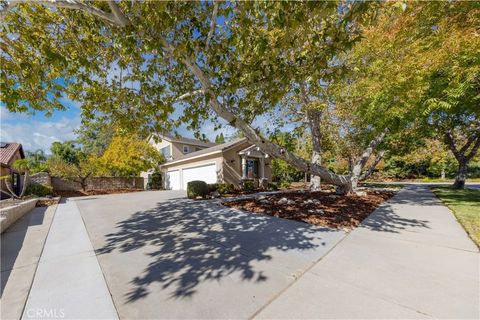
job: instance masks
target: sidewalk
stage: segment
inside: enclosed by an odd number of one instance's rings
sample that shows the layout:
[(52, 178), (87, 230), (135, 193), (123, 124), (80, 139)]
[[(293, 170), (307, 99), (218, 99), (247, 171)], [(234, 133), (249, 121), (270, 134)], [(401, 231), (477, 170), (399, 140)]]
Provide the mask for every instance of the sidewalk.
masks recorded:
[(67, 199), (58, 205), (37, 269), (23, 314), (23, 318), (77, 318), (92, 319), (97, 318), (114, 319), (118, 318), (116, 311), (85, 227), (75, 202)]
[(353, 231), (326, 256), (273, 302), (266, 306), (257, 314), (257, 318), (429, 318), (479, 319), (479, 258), (478, 249), (473, 243), (451, 213), (429, 190), (419, 186), (403, 189), (390, 201), (382, 206), (365, 221), (362, 226)]

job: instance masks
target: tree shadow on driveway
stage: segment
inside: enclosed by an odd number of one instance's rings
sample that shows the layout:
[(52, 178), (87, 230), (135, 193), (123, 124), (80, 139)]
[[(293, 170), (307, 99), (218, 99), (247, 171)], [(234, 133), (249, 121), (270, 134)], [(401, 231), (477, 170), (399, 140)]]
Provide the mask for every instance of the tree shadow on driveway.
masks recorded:
[[(238, 272), (242, 281), (261, 282), (268, 281), (268, 271), (258, 262), (275, 260), (277, 266), (298, 270), (299, 266), (306, 267), (313, 262), (312, 254), (320, 247), (332, 246), (340, 240), (339, 232), (306, 224), (260, 215), (247, 213), (224, 207), (214, 201), (195, 201), (183, 199), (158, 203), (156, 207), (145, 211), (137, 212), (127, 219), (117, 223), (116, 232), (106, 235), (106, 245), (96, 251), (99, 255), (115, 252), (125, 253), (145, 247), (149, 257), (147, 267), (131, 281), (133, 289), (125, 295), (128, 303), (149, 295), (148, 285), (159, 282), (163, 289), (171, 289), (171, 298), (182, 298), (194, 295), (197, 291), (197, 285), (207, 281), (216, 281)], [(290, 256), (281, 255), (287, 251)]]

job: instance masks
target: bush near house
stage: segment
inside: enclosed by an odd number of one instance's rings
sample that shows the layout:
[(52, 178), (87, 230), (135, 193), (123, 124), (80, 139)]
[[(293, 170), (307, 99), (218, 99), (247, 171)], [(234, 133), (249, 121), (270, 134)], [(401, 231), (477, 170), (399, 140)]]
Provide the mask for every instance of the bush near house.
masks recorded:
[(243, 181), (243, 189), (245, 192), (249, 192), (254, 191), (254, 182), (250, 180), (247, 180)]
[(219, 184), (217, 183), (210, 183), (212, 184), (207, 184), (208, 190), (209, 194), (210, 193), (214, 192), (218, 190)]
[(232, 193), (234, 190), (234, 185), (232, 184), (225, 183), (222, 183), (218, 184), (218, 192), (221, 194), (225, 194)]
[(191, 181), (187, 183), (187, 197), (190, 199), (194, 199), (200, 196), (201, 197), (205, 197), (209, 192), (209, 188), (206, 182), (202, 181)]

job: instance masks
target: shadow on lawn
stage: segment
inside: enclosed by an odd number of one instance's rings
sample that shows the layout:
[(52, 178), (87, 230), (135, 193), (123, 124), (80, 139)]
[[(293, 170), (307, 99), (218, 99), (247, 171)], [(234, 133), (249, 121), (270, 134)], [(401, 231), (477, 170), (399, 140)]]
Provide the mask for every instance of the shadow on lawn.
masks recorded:
[(128, 219), (117, 224), (117, 232), (106, 235), (107, 244), (96, 252), (104, 254), (114, 251), (127, 252), (147, 246), (151, 262), (143, 272), (131, 281), (135, 288), (127, 294), (127, 301), (132, 302), (149, 294), (148, 286), (153, 283), (160, 283), (164, 289), (171, 289), (173, 298), (182, 298), (194, 295), (198, 285), (206, 281), (217, 281), (231, 274), (238, 274), (243, 281), (262, 282), (268, 280), (268, 276), (261, 270), (255, 267), (255, 262), (272, 259), (268, 250), (310, 250), (325, 245), (319, 230), (332, 231), (308, 225), (265, 216), (240, 212), (222, 206), (212, 201), (194, 201), (182, 199), (158, 203), (156, 208), (136, 213)]

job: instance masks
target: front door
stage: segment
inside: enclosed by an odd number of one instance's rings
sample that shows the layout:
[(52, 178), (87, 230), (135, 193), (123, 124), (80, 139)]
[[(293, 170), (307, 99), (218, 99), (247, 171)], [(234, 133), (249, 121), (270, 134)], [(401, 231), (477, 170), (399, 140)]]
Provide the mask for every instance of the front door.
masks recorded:
[(258, 159), (248, 159), (246, 164), (247, 166), (246, 175), (248, 179), (253, 179), (258, 178), (259, 174), (259, 163)]

